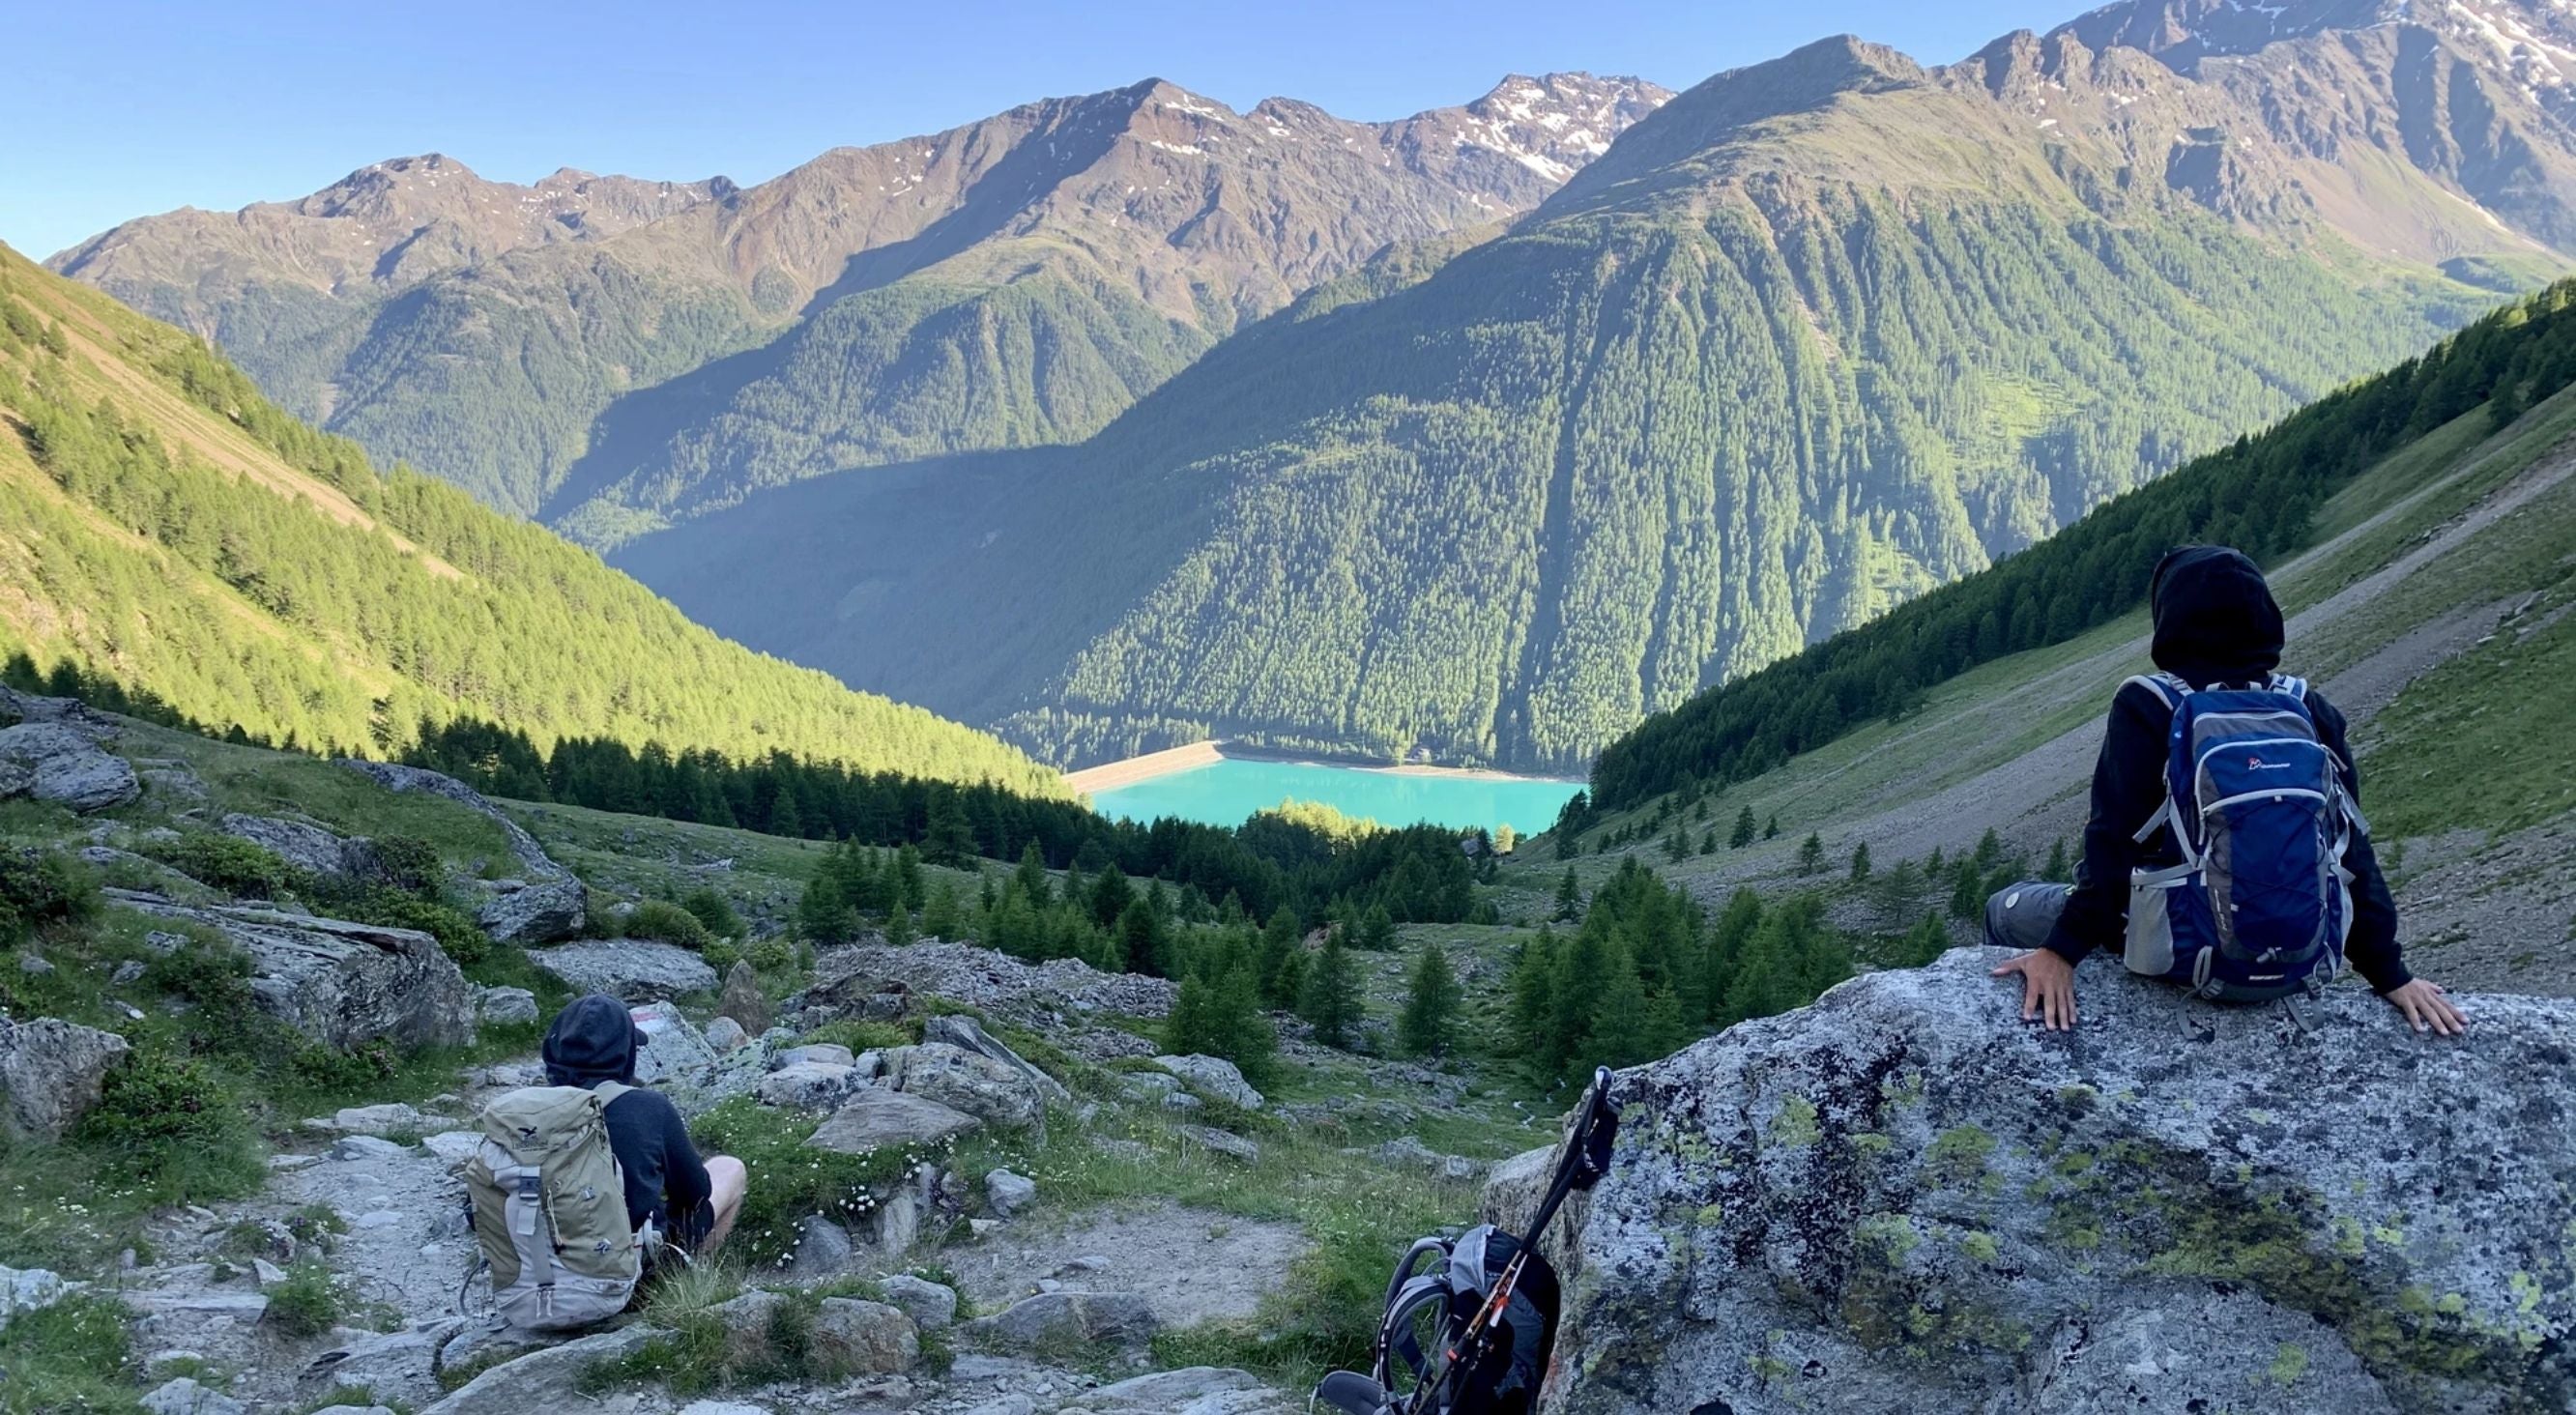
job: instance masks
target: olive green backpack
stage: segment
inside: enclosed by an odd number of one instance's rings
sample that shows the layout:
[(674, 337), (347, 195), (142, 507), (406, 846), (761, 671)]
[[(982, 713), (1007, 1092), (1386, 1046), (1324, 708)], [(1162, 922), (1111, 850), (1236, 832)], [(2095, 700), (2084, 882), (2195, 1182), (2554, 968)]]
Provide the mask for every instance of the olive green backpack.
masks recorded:
[(641, 1276), (650, 1235), (629, 1229), (621, 1169), (612, 1150), (603, 1114), (607, 1105), (630, 1087), (605, 1082), (595, 1089), (551, 1086), (522, 1088), (492, 1100), (482, 1112), (483, 1143), (463, 1168), (475, 1235), (491, 1278), (496, 1310), (510, 1325), (538, 1330), (580, 1327), (614, 1316), (625, 1308)]

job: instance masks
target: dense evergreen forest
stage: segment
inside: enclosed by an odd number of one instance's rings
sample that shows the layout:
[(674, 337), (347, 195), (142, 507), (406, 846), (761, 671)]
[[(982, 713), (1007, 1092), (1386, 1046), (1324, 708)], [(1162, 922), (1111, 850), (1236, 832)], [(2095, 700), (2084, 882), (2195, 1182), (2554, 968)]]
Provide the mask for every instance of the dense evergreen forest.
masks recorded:
[(1593, 770), (1591, 800), (1598, 808), (1624, 808), (1666, 791), (1746, 780), (1867, 723), (1903, 714), (1943, 680), (2008, 654), (2060, 642), (2141, 607), (2154, 563), (2173, 546), (2197, 542), (2229, 544), (2269, 559), (2306, 545), (2316, 508), (2380, 458), (2487, 402), (2497, 427), (2576, 380), (2576, 282), (2567, 282), (2490, 315), (2417, 358), (2330, 395), (2258, 436), (2247, 437), (2103, 506), (2062, 532), (1984, 571), (1650, 719), (1603, 751)]
[[(1937, 117), (1890, 134), (1853, 95), (1771, 127), (1737, 120), (1666, 180), (1543, 209), (1502, 238), (1382, 263), (1217, 346), (1085, 444), (792, 487), (619, 552), (617, 560), (719, 630), (969, 721), (996, 722), (1047, 759), (1079, 764), (1202, 736), (1535, 768), (1577, 767), (1642, 718), (1985, 567), (2125, 491), (2461, 326), (2495, 296), (2420, 270), (2342, 265), (2250, 235), (2170, 191), (2121, 188), (2082, 151), (2048, 153), (1983, 92), (1911, 96)], [(1677, 99), (1636, 131), (1657, 132), (1742, 86), (1720, 81)], [(1825, 173), (1774, 173), (1753, 154)]]
[(0, 252), (0, 404), (10, 420), (0, 457), (0, 646), (47, 664), (59, 659), (153, 695), (173, 714), (269, 740), (380, 756), (400, 750), (417, 723), (471, 715), (507, 721), (537, 743), (571, 737), (674, 742), (748, 758), (779, 750), (856, 769), (975, 783), (1060, 799), (1068, 794), (1057, 775), (989, 736), (724, 642), (624, 576), (543, 530), (484, 509), (457, 488), (399, 469), (380, 474), (351, 441), (315, 432), (260, 397), (244, 376), (198, 342)]

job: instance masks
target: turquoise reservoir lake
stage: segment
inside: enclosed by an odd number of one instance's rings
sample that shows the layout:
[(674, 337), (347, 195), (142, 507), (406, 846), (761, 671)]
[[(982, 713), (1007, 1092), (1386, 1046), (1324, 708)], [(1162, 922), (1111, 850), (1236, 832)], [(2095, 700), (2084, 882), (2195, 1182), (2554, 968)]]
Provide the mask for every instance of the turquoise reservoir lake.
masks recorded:
[(1094, 808), (1107, 815), (1145, 821), (1167, 816), (1222, 826), (1238, 825), (1256, 811), (1276, 806), (1284, 799), (1326, 803), (1349, 815), (1396, 827), (1426, 822), (1463, 829), (1509, 825), (1525, 837), (1551, 826), (1566, 799), (1582, 788), (1579, 782), (1447, 773), (1404, 773), (1353, 767), (1233, 757), (1093, 793)]

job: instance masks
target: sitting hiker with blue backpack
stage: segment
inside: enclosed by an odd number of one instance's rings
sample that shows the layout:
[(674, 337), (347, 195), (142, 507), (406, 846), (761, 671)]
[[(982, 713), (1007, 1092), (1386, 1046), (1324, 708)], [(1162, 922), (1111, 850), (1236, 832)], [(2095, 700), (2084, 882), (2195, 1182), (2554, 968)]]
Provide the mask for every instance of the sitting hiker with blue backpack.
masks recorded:
[(517, 1089), (490, 1102), (482, 1113), (483, 1142), (463, 1170), (481, 1262), (491, 1268), (495, 1312), (513, 1326), (544, 1330), (583, 1326), (619, 1314), (658, 1255), (706, 1256), (725, 1240), (744, 1199), (748, 1172), (731, 1156), (699, 1158), (676, 1106), (664, 1095), (636, 1086), (637, 1058), (645, 1039), (622, 1002), (594, 993), (568, 1004), (550, 1026), (540, 1051), (550, 1085)]
[(1994, 895), (1987, 907), (1987, 942), (2025, 950), (1993, 971), (2023, 978), (2023, 1017), (2058, 1031), (2076, 1025), (2075, 966), (2097, 947), (2116, 950), (2131, 971), (2188, 985), (2196, 996), (2222, 1001), (2289, 999), (2321, 989), (2347, 962), (2421, 1034), (2460, 1035), (2467, 1020), (2439, 984), (2410, 975), (2396, 939), (2396, 909), (2360, 813), (2358, 777), (2341, 713), (2305, 681), (2277, 673), (2285, 636), (2283, 617), (2258, 566), (2233, 549), (2194, 545), (2164, 556), (2150, 583), (2155, 674), (2130, 678), (2115, 695), (2095, 772), (2081, 866), (2074, 884), (2020, 884)]

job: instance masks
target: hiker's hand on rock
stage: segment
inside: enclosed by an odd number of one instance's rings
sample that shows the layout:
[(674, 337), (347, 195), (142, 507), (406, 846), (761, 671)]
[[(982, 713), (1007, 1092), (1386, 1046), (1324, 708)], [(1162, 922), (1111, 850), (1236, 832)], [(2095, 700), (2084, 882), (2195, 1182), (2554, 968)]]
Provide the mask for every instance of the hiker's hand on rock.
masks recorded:
[(2077, 1018), (2074, 985), (2074, 968), (2062, 956), (2044, 947), (2017, 956), (1994, 969), (1993, 976), (2000, 977), (2016, 973), (2022, 974), (2024, 991), (2022, 1021), (2043, 1020), (2050, 1030), (2073, 1030)]
[(2419, 978), (2382, 995), (2402, 1013), (2416, 1032), (2455, 1037), (2464, 1033), (2467, 1025), (2465, 1014), (2448, 999), (2445, 989), (2439, 984)]

